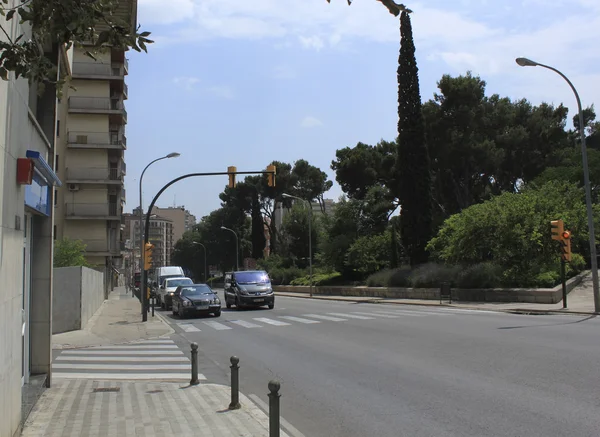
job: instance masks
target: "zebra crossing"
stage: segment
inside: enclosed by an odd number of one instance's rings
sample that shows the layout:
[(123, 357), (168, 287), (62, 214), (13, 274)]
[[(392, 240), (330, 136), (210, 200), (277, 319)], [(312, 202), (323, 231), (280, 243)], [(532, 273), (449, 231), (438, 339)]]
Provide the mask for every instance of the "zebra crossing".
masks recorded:
[[(191, 361), (172, 340), (165, 339), (163, 340), (149, 340), (119, 345), (93, 347), (80, 349), (62, 350), (52, 363), (52, 378), (65, 379), (126, 380), (148, 380), (177, 381), (190, 380)], [(200, 380), (206, 379), (203, 375), (199, 375)]]
[[(440, 317), (455, 316), (462, 316), (468, 313), (481, 313), (485, 311), (461, 309), (441, 308), (433, 310), (418, 310), (385, 308), (366, 311), (330, 312), (319, 314), (313, 314), (286, 315), (266, 317), (253, 317), (248, 313), (249, 319), (227, 319), (230, 317), (239, 316), (239, 313), (223, 313), (219, 321), (211, 320), (194, 319), (176, 322), (177, 326), (185, 333), (195, 333), (205, 331), (229, 331), (238, 328), (251, 329), (269, 327), (282, 327), (296, 325), (315, 325), (329, 322), (368, 321), (380, 319), (401, 319), (407, 317), (427, 317), (436, 316)], [(270, 316), (274, 312), (269, 312)]]

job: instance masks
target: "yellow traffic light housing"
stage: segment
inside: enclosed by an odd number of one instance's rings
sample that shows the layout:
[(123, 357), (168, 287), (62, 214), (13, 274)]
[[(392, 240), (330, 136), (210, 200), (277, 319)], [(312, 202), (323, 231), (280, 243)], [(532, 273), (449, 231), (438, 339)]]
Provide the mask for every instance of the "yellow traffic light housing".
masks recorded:
[(275, 187), (275, 183), (276, 167), (275, 165), (269, 165), (267, 166), (268, 186), (271, 187)]
[(155, 246), (151, 243), (146, 243), (144, 247), (144, 270), (149, 270), (152, 266), (152, 255), (154, 247)]
[(227, 169), (229, 179), (228, 186), (230, 188), (234, 188), (236, 185), (236, 174), (237, 170), (236, 166), (229, 166)]
[(564, 228), (564, 224), (563, 220), (554, 220), (552, 221), (551, 222), (551, 227), (552, 237), (550, 237), (554, 240), (562, 241), (563, 240)]
[(564, 230), (561, 236), (562, 236), (561, 245), (561, 256), (563, 261), (567, 262), (571, 262), (572, 258), (571, 245), (571, 232), (567, 230)]

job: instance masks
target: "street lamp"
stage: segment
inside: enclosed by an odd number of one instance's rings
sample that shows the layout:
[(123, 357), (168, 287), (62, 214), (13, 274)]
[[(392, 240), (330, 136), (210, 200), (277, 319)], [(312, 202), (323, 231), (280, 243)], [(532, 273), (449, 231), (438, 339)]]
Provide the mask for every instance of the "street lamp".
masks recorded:
[(281, 195), (286, 198), (290, 198), (299, 200), (306, 203), (308, 207), (308, 225), (309, 231), (308, 229), (309, 245), (309, 290), (310, 298), (314, 297), (312, 289), (313, 283), (312, 258), (312, 205), (309, 201), (296, 196), (291, 195), (284, 193)]
[(207, 277), (207, 255), (206, 248), (203, 243), (197, 242), (193, 242), (194, 245), (201, 245), (204, 250), (204, 282), (206, 283), (208, 278)]
[(146, 297), (147, 287), (144, 267), (144, 246), (143, 223), (142, 188), (142, 183), (144, 174), (149, 167), (156, 162), (164, 159), (180, 157), (180, 153), (174, 152), (152, 161), (145, 167), (141, 174), (139, 181), (139, 222), (140, 240), (139, 244), (140, 250), (140, 298), (142, 305), (142, 315), (143, 321), (147, 321), (146, 303), (147, 295)]
[(221, 230), (226, 230), (231, 232), (235, 235), (236, 247), (236, 271), (239, 271), (239, 249), (238, 236), (236, 232), (232, 229), (222, 226), (221, 225)]
[(585, 139), (584, 121), (582, 105), (578, 92), (570, 80), (561, 72), (553, 67), (536, 62), (527, 58), (520, 57), (515, 60), (518, 65), (524, 67), (533, 66), (531, 67), (539, 66), (550, 70), (561, 76), (568, 84), (574, 93), (577, 103), (578, 109), (579, 127), (581, 139), (581, 145), (582, 161), (584, 177), (584, 187), (586, 199), (587, 218), (589, 231), (589, 239), (593, 289), (595, 312), (600, 312), (600, 290), (599, 286), (596, 247), (593, 212), (588, 166), (587, 151)]

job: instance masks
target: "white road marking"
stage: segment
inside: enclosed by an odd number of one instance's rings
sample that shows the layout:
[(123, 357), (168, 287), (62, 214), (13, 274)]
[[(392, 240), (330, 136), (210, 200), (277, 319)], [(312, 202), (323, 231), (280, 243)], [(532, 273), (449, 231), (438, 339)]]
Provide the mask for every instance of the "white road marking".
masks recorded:
[(52, 365), (53, 369), (89, 370), (118, 370), (122, 371), (133, 370), (190, 370), (190, 364), (122, 364), (103, 364), (97, 363), (93, 364), (77, 363), (56, 363)]
[(353, 314), (345, 313), (327, 313), (327, 314), (335, 316), (345, 317), (349, 318), (365, 320), (372, 319), (374, 319), (374, 317), (370, 317), (357, 315)]
[(311, 320), (303, 318), (291, 316), (279, 316), (282, 318), (287, 320), (294, 321), (305, 324), (311, 324), (322, 323), (320, 322), (315, 320)]
[(158, 351), (167, 350), (178, 349), (178, 346), (174, 344), (168, 345), (164, 344), (158, 345), (146, 345), (126, 344), (121, 345), (103, 346), (96, 346), (91, 349), (100, 351), (103, 350), (154, 350)]
[[(142, 350), (98, 350), (78, 349), (76, 350), (63, 350), (62, 355), (126, 355), (147, 356), (156, 356), (157, 352)], [(159, 352), (162, 355), (183, 355), (183, 352), (180, 350), (164, 350)]]
[[(177, 381), (181, 380), (188, 381), (190, 380), (190, 373), (148, 373), (144, 374), (136, 373), (89, 373), (59, 372), (53, 372), (52, 377), (56, 379), (85, 379), (108, 380), (152, 380), (173, 381)], [(200, 380), (206, 380), (205, 376), (199, 373), (198, 378)]]
[(204, 321), (203, 323), (212, 328), (216, 330), (226, 330), (233, 329), (230, 327), (215, 321)]
[(150, 356), (142, 358), (138, 356), (133, 357), (121, 356), (108, 356), (104, 357), (84, 356), (64, 356), (61, 353), (54, 361), (93, 361), (116, 362), (125, 362), (142, 360), (145, 362), (150, 362), (154, 361), (159, 362), (188, 362), (191, 360), (184, 356), (167, 356), (163, 357), (159, 356)]
[(378, 311), (375, 313), (398, 315), (406, 316), (421, 317), (426, 316), (413, 313), (407, 312), (403, 312), (393, 311), (395, 312), (389, 311)]
[(200, 329), (195, 326), (191, 324), (178, 324), (179, 327), (186, 332), (197, 332), (201, 331)]
[(397, 318), (400, 316), (396, 315), (392, 315), (384, 314), (377, 312), (370, 312), (372, 313), (364, 312), (354, 312), (351, 314), (365, 315), (369, 316), (373, 316), (385, 318)]
[(229, 322), (232, 323), (233, 323), (246, 328), (257, 328), (262, 326), (246, 321), (242, 320), (233, 320)]
[(304, 316), (309, 317), (325, 320), (330, 321), (347, 321), (347, 319), (336, 317), (328, 316), (324, 315), (312, 314), (304, 314)]
[(267, 318), (254, 318), (256, 321), (272, 325), (278, 326), (282, 326), (291, 325), (288, 323), (284, 322)]

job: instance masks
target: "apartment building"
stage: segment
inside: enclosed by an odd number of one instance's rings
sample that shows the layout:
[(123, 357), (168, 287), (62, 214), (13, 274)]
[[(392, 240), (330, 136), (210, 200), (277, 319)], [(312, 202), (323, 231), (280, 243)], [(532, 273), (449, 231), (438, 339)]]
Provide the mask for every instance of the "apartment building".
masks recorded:
[[(110, 49), (98, 55), (95, 60), (84, 54), (85, 48), (73, 48), (69, 64), (70, 80), (63, 92), (56, 124), (56, 166), (59, 177), (65, 182), (63, 187), (57, 191), (55, 202), (55, 239), (65, 237), (82, 240), (86, 245), (86, 258), (91, 265), (105, 272), (107, 290), (112, 289), (114, 274), (120, 266), (124, 242), (121, 238), (121, 220), (125, 199), (124, 178), (126, 174), (125, 151), (127, 147), (125, 132), (127, 117), (125, 102), (128, 97), (128, 89), (125, 81), (128, 74), (128, 62), (124, 50)], [(135, 0), (120, 2), (119, 11), (135, 30), (137, 4)]]
[[(150, 217), (149, 240), (155, 247), (153, 254), (153, 267), (157, 267), (170, 265), (171, 261), (171, 255), (176, 241), (174, 237), (174, 232), (175, 226), (171, 219), (153, 214)], [(139, 208), (136, 208), (132, 214), (127, 213), (123, 214), (124, 219), (123, 224), (124, 225), (123, 238), (129, 241), (131, 263), (134, 272), (139, 272), (140, 253), (139, 250), (140, 232), (139, 225)]]
[[(8, 79), (0, 81), (0, 204), (0, 436), (13, 436), (18, 432), (22, 415), (28, 412), (21, 402), (35, 386), (50, 385), (51, 366), (53, 247), (53, 202), (54, 188), (62, 185), (54, 170), (55, 149), (56, 89), (49, 85), (40, 97), (36, 84), (30, 85), (26, 79), (15, 80), (14, 74), (10, 73)], [(0, 36), (5, 42), (9, 38), (13, 40), (23, 34), (29, 39), (30, 32), (17, 18), (8, 22), (0, 16), (0, 24), (5, 32)], [(66, 53), (57, 46), (45, 47), (49, 58), (58, 64), (59, 74), (64, 74), (64, 64), (59, 64), (59, 58), (66, 59)], [(5, 7), (16, 6), (11, 0)]]
[(173, 224), (173, 234), (175, 243), (176, 242), (183, 237), (184, 232), (192, 230), (194, 225), (196, 224), (196, 217), (182, 206), (164, 208), (153, 206), (152, 213), (171, 220)]

